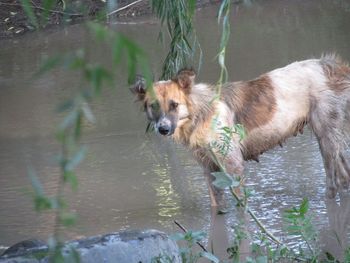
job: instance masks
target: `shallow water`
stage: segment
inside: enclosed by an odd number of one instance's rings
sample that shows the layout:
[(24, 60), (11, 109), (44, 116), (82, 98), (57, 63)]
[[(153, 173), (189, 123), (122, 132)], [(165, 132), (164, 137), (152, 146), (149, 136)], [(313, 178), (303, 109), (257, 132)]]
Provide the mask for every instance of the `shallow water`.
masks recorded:
[[(69, 239), (132, 228), (155, 228), (169, 232), (180, 231), (173, 223), (174, 218), (190, 229), (209, 231), (210, 203), (201, 169), (186, 150), (163, 138), (143, 133), (146, 126), (145, 119), (125, 85), (125, 69), (116, 73), (120, 81), (115, 89), (108, 89), (91, 105), (98, 122), (85, 128), (83, 144), (88, 146), (89, 152), (83, 164), (78, 168), (79, 188), (75, 194), (68, 189), (66, 194), (72, 209), (80, 216), (77, 226), (65, 232), (65, 238)], [(109, 56), (102, 47), (92, 40), (83, 25), (76, 25), (63, 29), (31, 34), (16, 39), (0, 41), (0, 248), (8, 246), (18, 241), (34, 237), (46, 240), (53, 228), (53, 215), (49, 213), (35, 214), (29, 193), (30, 184), (27, 174), (28, 169), (33, 169), (42, 180), (48, 194), (55, 194), (59, 169), (54, 161), (59, 149), (53, 138), (54, 129), (61, 117), (55, 113), (56, 106), (72, 94), (79, 83), (78, 74), (57, 69), (41, 78), (33, 80), (31, 76), (38, 68), (42, 58), (85, 46), (90, 57), (108, 64)], [(296, 60), (319, 56), (325, 52), (336, 52), (350, 62), (350, 5), (345, 1), (267, 1), (251, 1), (253, 2), (233, 6), (231, 23), (232, 29), (227, 64), (231, 80), (248, 79)], [(346, 193), (335, 201), (324, 201), (325, 175), (317, 144), (308, 130), (304, 135), (290, 139), (283, 148), (277, 148), (264, 154), (260, 159), (260, 163), (248, 163), (246, 170), (249, 185), (255, 192), (250, 201), (250, 206), (274, 234), (282, 238), (281, 212), (285, 209), (300, 203), (303, 197), (309, 198), (316, 225), (327, 249), (339, 255), (341, 249), (336, 240), (335, 232), (344, 247), (349, 245), (350, 197)], [(214, 82), (218, 79), (219, 68), (214, 58), (218, 48), (219, 30), (216, 21), (217, 5), (199, 10), (196, 19), (198, 33), (204, 55), (203, 65), (198, 77), (199, 81)], [(115, 29), (138, 41), (149, 54), (155, 77), (159, 74), (166, 47), (156, 42), (159, 26), (154, 19), (145, 17), (138, 25), (112, 25)], [(225, 217), (229, 229), (237, 220), (236, 211), (233, 207)]]

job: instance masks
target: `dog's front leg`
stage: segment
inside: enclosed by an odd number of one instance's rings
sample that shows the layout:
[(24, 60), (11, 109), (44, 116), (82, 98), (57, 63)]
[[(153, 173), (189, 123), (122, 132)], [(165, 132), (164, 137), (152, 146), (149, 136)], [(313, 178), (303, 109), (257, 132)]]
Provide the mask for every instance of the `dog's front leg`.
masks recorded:
[(212, 207), (224, 207), (225, 205), (223, 196), (224, 192), (224, 190), (216, 187), (213, 184), (214, 179), (215, 181), (215, 177), (211, 174), (214, 172), (218, 171), (217, 169), (207, 168), (208, 167), (204, 168), (204, 174), (206, 181), (208, 187), (211, 204)]
[[(204, 172), (208, 186), (212, 206), (217, 206), (223, 208), (225, 207), (225, 202), (223, 196), (224, 190), (218, 188), (213, 185), (215, 178), (212, 174), (212, 172), (223, 171), (227, 173), (231, 176), (238, 176), (242, 178), (243, 173), (244, 169), (244, 162), (242, 154), (239, 148), (232, 147), (230, 151), (224, 155), (218, 151), (212, 151), (214, 161), (216, 164), (217, 168), (205, 168), (205, 172)], [(238, 196), (241, 195), (238, 188), (235, 191)]]
[(240, 178), (243, 174), (244, 168), (244, 162), (242, 154), (239, 148), (235, 148), (231, 150), (230, 151), (227, 155), (223, 157), (222, 162), (224, 166), (226, 173), (227, 173), (232, 176), (240, 176)]

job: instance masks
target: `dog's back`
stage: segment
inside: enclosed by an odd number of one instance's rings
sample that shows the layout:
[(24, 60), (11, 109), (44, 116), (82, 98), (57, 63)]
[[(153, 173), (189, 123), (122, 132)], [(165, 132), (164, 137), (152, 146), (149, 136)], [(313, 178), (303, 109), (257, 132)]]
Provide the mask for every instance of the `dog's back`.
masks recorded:
[(261, 153), (283, 143), (289, 137), (303, 131), (304, 124), (309, 124), (319, 143), (327, 175), (327, 195), (333, 198), (339, 188), (348, 188), (350, 180), (350, 168), (348, 155), (346, 151), (349, 128), (350, 74), (350, 68), (335, 56), (326, 56), (319, 59), (307, 60), (293, 63), (283, 68), (277, 69), (267, 73), (252, 81), (232, 83), (223, 93), (222, 97), (230, 107), (234, 114), (235, 123), (240, 123), (246, 128), (247, 136), (241, 143), (241, 148), (244, 158), (256, 160)]

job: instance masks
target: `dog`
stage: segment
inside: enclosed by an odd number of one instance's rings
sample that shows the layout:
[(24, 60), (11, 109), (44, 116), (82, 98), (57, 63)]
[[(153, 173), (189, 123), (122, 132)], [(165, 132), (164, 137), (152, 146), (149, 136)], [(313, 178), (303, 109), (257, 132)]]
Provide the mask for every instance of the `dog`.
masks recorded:
[[(218, 162), (223, 164), (225, 171), (230, 174), (241, 176), (243, 175), (245, 161), (252, 160), (258, 161), (258, 157), (266, 151), (284, 143), (286, 139), (303, 132), (304, 125), (308, 125), (317, 139), (324, 164), (326, 175), (326, 193), (329, 198), (334, 198), (338, 191), (349, 188), (350, 176), (350, 164), (348, 158), (347, 145), (350, 123), (350, 67), (336, 55), (326, 55), (318, 59), (312, 59), (296, 62), (261, 75), (257, 78), (252, 80), (226, 83), (222, 85), (220, 94), (217, 93), (217, 85), (195, 83), (195, 71), (186, 69), (180, 70), (174, 78), (153, 83), (153, 88), (147, 89), (145, 83), (142, 79), (138, 79), (131, 90), (142, 103), (148, 119), (154, 126), (155, 131), (162, 135), (172, 137), (175, 141), (183, 144), (191, 149), (194, 155), (209, 173), (219, 170)], [(224, 127), (233, 127), (238, 124), (244, 127), (245, 135), (242, 139), (237, 133), (230, 133), (229, 146), (225, 154), (215, 147), (222, 139)], [(218, 194), (219, 190), (212, 186), (213, 176), (208, 179), (212, 207), (217, 206), (220, 198)]]

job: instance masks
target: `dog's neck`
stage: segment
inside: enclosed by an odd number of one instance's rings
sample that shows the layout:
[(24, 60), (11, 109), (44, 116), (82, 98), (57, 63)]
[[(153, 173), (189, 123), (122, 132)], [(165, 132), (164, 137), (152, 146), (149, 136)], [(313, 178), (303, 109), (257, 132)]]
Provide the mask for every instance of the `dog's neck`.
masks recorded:
[(190, 102), (189, 103), (190, 113), (193, 125), (196, 126), (198, 123), (203, 122), (210, 117), (213, 112), (213, 102), (215, 98), (215, 92), (211, 86), (207, 84), (201, 84), (203, 83), (195, 85), (192, 89), (190, 95), (189, 93), (189, 98)]
[(214, 111), (213, 101), (215, 97), (215, 92), (212, 86), (205, 84), (200, 83), (195, 85), (192, 89), (188, 97), (187, 105), (189, 113), (188, 118), (183, 121), (182, 125), (178, 126), (173, 136), (175, 140), (188, 146), (190, 146), (190, 138), (194, 130), (203, 123), (210, 118), (211, 118)]

